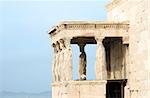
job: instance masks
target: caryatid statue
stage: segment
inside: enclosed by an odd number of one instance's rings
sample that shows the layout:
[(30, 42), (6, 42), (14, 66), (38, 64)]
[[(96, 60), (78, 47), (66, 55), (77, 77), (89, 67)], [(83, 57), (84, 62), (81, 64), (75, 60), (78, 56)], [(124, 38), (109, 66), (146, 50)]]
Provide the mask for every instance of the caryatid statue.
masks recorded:
[(64, 69), (65, 71), (65, 56), (64, 58), (65, 54), (65, 51), (66, 47), (63, 39), (61, 39), (59, 40), (60, 44), (61, 51), (60, 54), (60, 60), (59, 58), (60, 62), (60, 78), (61, 76), (60, 80), (62, 81), (66, 80), (65, 77), (66, 77), (65, 74)]
[(52, 79), (54, 83), (56, 80), (56, 69), (55, 71), (56, 67), (56, 59), (57, 61), (56, 56), (57, 52), (58, 52), (56, 48), (56, 44), (54, 43), (53, 42), (52, 46), (54, 50), (53, 62), (52, 67)]
[(84, 48), (86, 44), (82, 43), (84, 44), (78, 44), (80, 48), (80, 52), (79, 61), (79, 80), (86, 80), (86, 62), (87, 64), (86, 58), (86, 54), (84, 50)]
[(60, 53), (61, 51), (60, 44), (57, 40), (56, 44), (56, 48), (58, 52), (57, 51), (56, 58), (56, 64), (55, 69), (56, 75), (55, 73), (56, 77), (56, 81), (60, 81), (60, 73), (61, 75), (60, 70)]

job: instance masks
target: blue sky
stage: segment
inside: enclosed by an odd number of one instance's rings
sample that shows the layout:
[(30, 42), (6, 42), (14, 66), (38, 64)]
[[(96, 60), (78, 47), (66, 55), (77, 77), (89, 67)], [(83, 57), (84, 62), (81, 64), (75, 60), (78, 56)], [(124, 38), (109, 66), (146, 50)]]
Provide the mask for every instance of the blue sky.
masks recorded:
[[(106, 20), (106, 11), (105, 6), (110, 0), (87, 0), (78, 1), (80, 0), (74, 1), (58, 1), (60, 0), (52, 1), (42, 1), (38, 0), (28, 1), (22, 0), (14, 1), (16, 0), (8, 1), (0, 0), (0, 91), (4, 91), (27, 92), (40, 92), (50, 90), (51, 76), (51, 69), (52, 53), (53, 51), (51, 47), (50, 39), (48, 35), (48, 29), (60, 21), (65, 20)], [(93, 59), (92, 61), (88, 61), (88, 69), (92, 69), (88, 71), (88, 79), (94, 79), (94, 75), (90, 75), (94, 70), (94, 66), (95, 52), (95, 46), (89, 45), (86, 47), (87, 55), (89, 60)], [(76, 78), (77, 72), (78, 56), (74, 54), (79, 54), (79, 50), (78, 50), (77, 46), (73, 46), (74, 56), (73, 64), (74, 65), (74, 78)]]

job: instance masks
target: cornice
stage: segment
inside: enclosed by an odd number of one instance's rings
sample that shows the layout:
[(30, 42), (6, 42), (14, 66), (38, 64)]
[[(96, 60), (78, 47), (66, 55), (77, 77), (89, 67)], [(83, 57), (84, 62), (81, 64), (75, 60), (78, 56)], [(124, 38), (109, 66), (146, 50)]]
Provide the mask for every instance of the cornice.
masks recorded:
[(123, 29), (128, 30), (129, 28), (129, 22), (126, 21), (122, 22), (106, 21), (101, 22), (103, 21), (94, 21), (96, 22), (90, 21), (64, 21), (62, 22), (61, 22), (57, 25), (54, 27), (53, 27), (49, 30), (49, 34), (52, 36), (56, 34), (56, 33), (61, 31), (62, 30), (86, 30), (101, 29)]

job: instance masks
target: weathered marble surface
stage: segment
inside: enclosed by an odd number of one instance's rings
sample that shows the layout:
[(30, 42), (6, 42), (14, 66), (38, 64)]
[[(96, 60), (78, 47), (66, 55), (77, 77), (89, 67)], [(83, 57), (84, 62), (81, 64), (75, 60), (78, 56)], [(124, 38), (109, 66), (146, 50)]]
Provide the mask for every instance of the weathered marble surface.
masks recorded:
[(106, 68), (105, 70), (106, 66), (105, 68), (106, 64), (106, 59), (104, 58), (106, 58), (105, 54), (105, 50), (104, 46), (102, 42), (104, 38), (105, 37), (98, 37), (100, 38), (96, 38), (97, 43), (96, 58), (96, 63), (95, 67), (96, 77), (97, 80), (106, 80), (106, 75), (105, 77), (106, 72), (105, 74)]
[(107, 6), (108, 12), (107, 16), (108, 16), (107, 20), (110, 21), (124, 21), (126, 20), (130, 22), (129, 37), (129, 56), (128, 63), (129, 63), (126, 68), (127, 72), (127, 76), (128, 82), (127, 84), (128, 88), (125, 92), (129, 92), (128, 93), (125, 97), (126, 98), (150, 98), (150, 51), (150, 44), (149, 46), (150, 40), (150, 1), (148, 0), (112, 0), (115, 1), (111, 3)]
[[(107, 37), (113, 38), (114, 37), (122, 37), (122, 43), (118, 42), (111, 42), (110, 53), (111, 60), (110, 63), (110, 74), (109, 79), (120, 79), (124, 78), (128, 79), (127, 84), (124, 89), (125, 89), (125, 98), (150, 98), (150, 50), (150, 18), (150, 5), (149, 0), (114, 0), (109, 4), (107, 5), (108, 15), (107, 21), (103, 22), (97, 21), (89, 22), (91, 21), (66, 21), (62, 22), (53, 28), (49, 30), (49, 34), (50, 34), (55, 53), (54, 58), (52, 69), (53, 75), (53, 82), (52, 86), (53, 94), (53, 98), (105, 98), (106, 82), (108, 78), (106, 75), (106, 71), (105, 48), (102, 43), (102, 40)], [(74, 37), (94, 37), (97, 43), (96, 58), (95, 70), (96, 80), (94, 81), (73, 81), (72, 70), (72, 50), (70, 45), (71, 41)], [(86, 65), (85, 54), (83, 57), (83, 52), (81, 52), (80, 63), (79, 65)], [(85, 66), (80, 66), (79, 75), (79, 79), (85, 71)]]
[(100, 80), (102, 81), (70, 81), (55, 83), (52, 84), (52, 98), (106, 98), (106, 83), (108, 83), (104, 80)]

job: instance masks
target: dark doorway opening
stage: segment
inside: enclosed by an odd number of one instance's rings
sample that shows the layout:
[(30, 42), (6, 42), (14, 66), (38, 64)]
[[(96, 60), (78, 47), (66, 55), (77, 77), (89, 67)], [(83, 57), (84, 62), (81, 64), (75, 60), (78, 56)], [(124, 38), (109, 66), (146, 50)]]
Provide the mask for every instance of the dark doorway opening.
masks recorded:
[(120, 80), (107, 80), (106, 91), (106, 98), (124, 98), (124, 88), (126, 84), (127, 80), (126, 79), (122, 79)]

